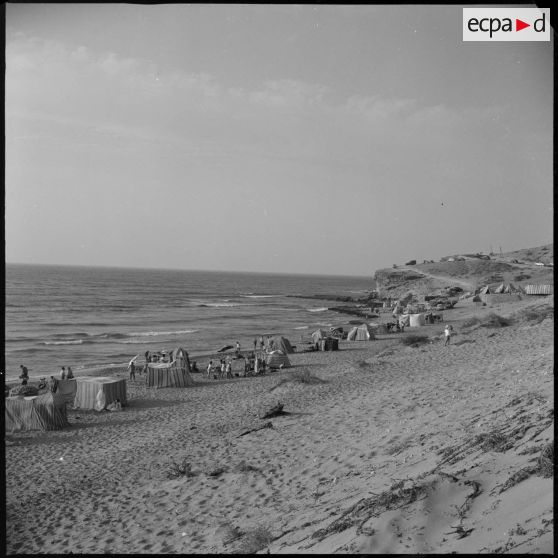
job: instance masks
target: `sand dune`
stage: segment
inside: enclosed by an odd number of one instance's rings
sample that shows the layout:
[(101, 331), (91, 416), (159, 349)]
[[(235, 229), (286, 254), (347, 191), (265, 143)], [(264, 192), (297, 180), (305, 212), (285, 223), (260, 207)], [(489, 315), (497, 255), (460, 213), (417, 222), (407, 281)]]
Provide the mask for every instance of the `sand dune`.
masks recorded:
[[(6, 433), (7, 492), (7, 548), (9, 553), (205, 553), (268, 550), (273, 553), (334, 552), (406, 553), (553, 552), (552, 477), (545, 477), (543, 449), (553, 438), (553, 321), (517, 321), (511, 326), (494, 329), (459, 327), (465, 318), (488, 311), (471, 307), (447, 313), (457, 330), (453, 345), (445, 348), (439, 337), (443, 326), (425, 326), (419, 330), (433, 341), (416, 349), (402, 346), (396, 333), (368, 343), (342, 343), (340, 352), (292, 354), (293, 369), (275, 372), (262, 377), (217, 381), (204, 379), (197, 373), (194, 388), (149, 390), (142, 385), (142, 375), (129, 383), (129, 407), (120, 413), (70, 412), (71, 429), (55, 432)], [(260, 409), (281, 401), (287, 414), (270, 419), (273, 426), (240, 436), (265, 422), (258, 418)], [(168, 462), (188, 463), (183, 475), (170, 479)], [(297, 382), (292, 373), (321, 379), (312, 383)], [(508, 313), (531, 302), (499, 309)]]

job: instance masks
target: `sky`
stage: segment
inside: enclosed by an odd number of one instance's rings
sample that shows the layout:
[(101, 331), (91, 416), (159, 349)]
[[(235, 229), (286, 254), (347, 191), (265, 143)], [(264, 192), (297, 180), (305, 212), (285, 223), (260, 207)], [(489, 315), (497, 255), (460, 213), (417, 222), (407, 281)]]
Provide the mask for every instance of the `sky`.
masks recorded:
[(241, 5), (6, 4), (6, 80), (5, 247), (7, 263), (25, 263), (353, 275), (371, 276), (375, 270), (412, 259), (434, 259), (462, 252), (506, 251), (552, 243), (553, 201), (553, 42), (462, 42), (462, 8), (458, 6)]

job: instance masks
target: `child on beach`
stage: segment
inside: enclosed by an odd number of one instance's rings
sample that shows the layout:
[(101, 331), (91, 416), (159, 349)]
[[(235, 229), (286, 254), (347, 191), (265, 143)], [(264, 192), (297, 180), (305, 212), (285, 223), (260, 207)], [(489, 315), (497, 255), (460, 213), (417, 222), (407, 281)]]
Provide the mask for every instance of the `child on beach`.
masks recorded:
[(449, 345), (450, 343), (451, 336), (453, 331), (453, 327), (450, 325), (446, 325), (445, 328), (444, 332), (445, 336), (445, 341), (444, 346)]

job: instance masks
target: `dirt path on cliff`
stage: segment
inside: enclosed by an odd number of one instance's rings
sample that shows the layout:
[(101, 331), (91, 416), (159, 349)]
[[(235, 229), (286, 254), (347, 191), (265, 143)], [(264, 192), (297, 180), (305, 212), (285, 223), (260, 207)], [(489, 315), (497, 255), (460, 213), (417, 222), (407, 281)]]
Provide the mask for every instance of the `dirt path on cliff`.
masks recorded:
[(436, 275), (419, 269), (413, 266), (400, 266), (403, 268), (412, 271), (416, 272), (426, 277), (442, 281), (448, 283), (453, 283), (463, 287), (464, 289), (469, 291), (473, 291), (475, 287), (474, 287), (473, 283), (459, 279), (457, 279), (442, 275)]

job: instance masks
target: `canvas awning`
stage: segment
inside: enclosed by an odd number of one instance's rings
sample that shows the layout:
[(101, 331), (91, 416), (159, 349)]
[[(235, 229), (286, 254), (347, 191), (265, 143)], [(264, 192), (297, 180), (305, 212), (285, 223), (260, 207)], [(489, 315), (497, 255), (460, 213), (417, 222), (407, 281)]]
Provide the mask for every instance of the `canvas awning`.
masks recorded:
[(5, 398), (5, 431), (56, 430), (69, 426), (67, 418), (66, 405), (63, 398), (55, 394), (47, 393), (39, 396)]
[(76, 392), (74, 400), (74, 407), (82, 409), (94, 409), (97, 396), (100, 390), (104, 396), (105, 406), (115, 402), (118, 398), (123, 406), (127, 405), (126, 379), (122, 379), (106, 377), (94, 377), (90, 378), (78, 378)]

